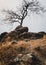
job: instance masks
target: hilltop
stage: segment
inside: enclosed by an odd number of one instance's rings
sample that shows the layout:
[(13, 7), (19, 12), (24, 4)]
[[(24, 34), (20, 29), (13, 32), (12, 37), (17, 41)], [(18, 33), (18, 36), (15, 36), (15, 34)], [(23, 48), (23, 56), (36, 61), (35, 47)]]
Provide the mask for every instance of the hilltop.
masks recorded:
[(25, 27), (20, 26), (16, 27), (16, 29), (8, 33), (8, 32), (1, 33), (0, 36), (0, 65), (46, 65), (46, 33), (44, 32), (32, 33), (34, 32), (28, 32), (28, 27)]

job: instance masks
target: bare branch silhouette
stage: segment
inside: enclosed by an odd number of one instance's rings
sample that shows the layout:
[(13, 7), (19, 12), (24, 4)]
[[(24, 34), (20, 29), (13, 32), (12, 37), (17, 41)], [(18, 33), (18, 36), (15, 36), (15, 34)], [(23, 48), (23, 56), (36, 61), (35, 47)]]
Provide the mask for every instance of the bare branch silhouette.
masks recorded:
[(26, 1), (28, 0), (23, 0), (23, 4), (20, 11), (21, 15), (17, 14), (16, 12), (7, 10), (8, 11), (4, 10), (4, 13), (5, 11), (8, 15), (5, 20), (5, 21), (8, 20), (12, 22), (12, 23), (17, 22), (22, 26), (23, 22), (23, 21), (27, 15), (29, 10), (32, 12), (36, 12), (34, 13), (38, 14), (42, 12), (44, 12), (42, 13), (46, 12), (45, 8), (41, 6), (38, 0)]

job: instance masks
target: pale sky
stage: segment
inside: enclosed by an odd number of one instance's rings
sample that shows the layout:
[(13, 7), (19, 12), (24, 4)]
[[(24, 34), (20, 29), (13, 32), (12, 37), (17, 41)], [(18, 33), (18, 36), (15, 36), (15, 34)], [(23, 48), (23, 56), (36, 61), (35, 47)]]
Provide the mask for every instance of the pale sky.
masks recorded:
[[(22, 0), (0, 0), (0, 33), (7, 31), (10, 31), (14, 29), (18, 24), (17, 22), (17, 24), (15, 23), (12, 25), (8, 24), (4, 24), (3, 20), (2, 22), (3, 17), (5, 14), (3, 16), (1, 11), (4, 9), (9, 10), (7, 9), (17, 11), (21, 5)], [(40, 15), (32, 14), (31, 15), (26, 17), (24, 21), (23, 26), (28, 26), (29, 27), (29, 31), (33, 32), (37, 32), (44, 31), (46, 32), (46, 13)], [(42, 6), (44, 6), (46, 9), (46, 0), (39, 0)]]

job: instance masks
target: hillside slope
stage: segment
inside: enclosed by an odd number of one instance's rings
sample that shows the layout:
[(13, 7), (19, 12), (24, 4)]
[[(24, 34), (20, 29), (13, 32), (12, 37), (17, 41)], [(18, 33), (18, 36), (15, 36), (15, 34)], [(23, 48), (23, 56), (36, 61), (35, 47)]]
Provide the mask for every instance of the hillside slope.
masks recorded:
[[(41, 32), (37, 33), (28, 32), (28, 28), (27, 27), (23, 27), (18, 30), (16, 27), (17, 31), (13, 30), (15, 31), (8, 32), (10, 33), (5, 32), (0, 35), (0, 65), (46, 65), (46, 33), (45, 32)], [(18, 31), (19, 31), (19, 32), (18, 33)], [(17, 34), (16, 35), (16, 33), (17, 33)]]

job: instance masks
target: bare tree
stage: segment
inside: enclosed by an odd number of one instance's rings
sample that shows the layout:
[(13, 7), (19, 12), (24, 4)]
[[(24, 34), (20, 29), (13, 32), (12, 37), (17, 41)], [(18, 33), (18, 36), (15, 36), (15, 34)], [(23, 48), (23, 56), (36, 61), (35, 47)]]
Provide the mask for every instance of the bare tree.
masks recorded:
[(8, 15), (5, 20), (7, 21), (8, 20), (12, 22), (10, 23), (18, 22), (22, 27), (23, 21), (27, 15), (29, 10), (32, 12), (36, 12), (34, 13), (38, 14), (42, 12), (46, 12), (45, 8), (41, 6), (38, 0), (26, 1), (28, 0), (23, 0), (23, 4), (20, 10), (20, 14), (15, 13), (17, 12), (6, 10), (3, 11), (6, 12)]

